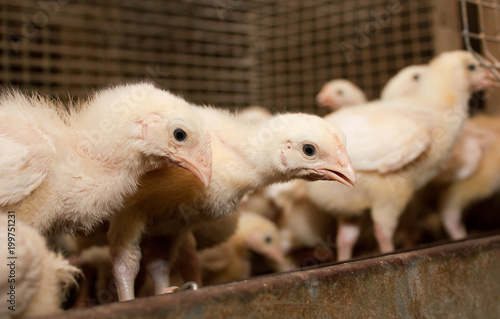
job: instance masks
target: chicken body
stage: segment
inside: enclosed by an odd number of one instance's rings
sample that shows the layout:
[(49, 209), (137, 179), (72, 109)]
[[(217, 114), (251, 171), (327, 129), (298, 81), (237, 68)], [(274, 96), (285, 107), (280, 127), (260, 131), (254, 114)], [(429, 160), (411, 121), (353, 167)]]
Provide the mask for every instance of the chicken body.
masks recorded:
[[(438, 184), (446, 189), (441, 196), (441, 216), (443, 224), (449, 235), (454, 239), (460, 239), (466, 236), (465, 229), (461, 222), (462, 209), (473, 201), (478, 200), (487, 194), (479, 195), (476, 191), (477, 187), (468, 195), (459, 194), (464, 200), (458, 200), (458, 190), (463, 188), (460, 186), (449, 186), (456, 183), (460, 185), (467, 179), (476, 172), (481, 164), (485, 147), (491, 142), (492, 134), (487, 130), (491, 129), (495, 130), (495, 120), (490, 121), (486, 120), (484, 116), (477, 119), (468, 119), (463, 130), (453, 148), (450, 157), (444, 162), (438, 175), (434, 178), (432, 182)], [(418, 83), (422, 76), (428, 69), (428, 65), (414, 65), (404, 68), (399, 72), (387, 83), (382, 92), (381, 99), (386, 100), (397, 98), (403, 96), (410, 96), (416, 92), (418, 87)], [(494, 191), (495, 187), (491, 183), (485, 182), (484, 187)], [(495, 156), (493, 151), (488, 153), (488, 156)], [(495, 179), (496, 175), (493, 173), (490, 178)], [(457, 195), (452, 194), (456, 188)]]
[(440, 173), (433, 179), (433, 183), (445, 185), (464, 180), (468, 178), (476, 172), (482, 159), (485, 149), (489, 147), (492, 141), (496, 136), (495, 127), (491, 128), (486, 125), (482, 127), (479, 119), (488, 117), (479, 115), (478, 119), (467, 119), (463, 130), (452, 150), (451, 156), (443, 164)]
[(58, 230), (90, 232), (95, 226), (108, 219), (111, 214), (123, 205), (123, 199), (136, 190), (138, 180), (144, 173), (162, 166), (180, 166), (188, 169), (207, 185), (210, 179), (211, 157), (210, 140), (203, 124), (194, 112), (192, 106), (183, 100), (148, 84), (137, 84), (120, 86), (98, 92), (87, 102), (80, 106), (78, 110), (70, 113), (47, 100), (37, 97), (30, 98), (19, 93), (5, 94), (0, 100), (0, 118), (4, 124), (0, 129), (0, 185), (0, 212), (15, 211), (18, 217), (45, 234)]
[[(343, 109), (328, 116), (327, 119), (338, 125), (345, 133), (348, 140), (347, 150), (358, 176), (358, 183), (354, 189), (346, 189), (333, 184), (317, 183), (308, 183), (307, 188), (309, 198), (319, 207), (337, 216), (356, 216), (369, 208), (374, 223), (376, 239), (382, 252), (394, 251), (392, 237), (397, 226), (399, 217), (415, 191), (421, 188), (439, 172), (440, 166), (447, 158), (461, 130), (467, 116), (467, 102), (473, 90), (491, 84), (486, 71), (482, 70), (471, 54), (463, 51), (455, 51), (440, 55), (431, 62), (428, 70), (422, 78), (417, 92), (413, 97), (394, 99)], [(351, 259), (353, 247), (359, 235), (359, 227), (340, 217), (337, 238), (338, 260)]]
[[(432, 182), (446, 188), (441, 197), (441, 219), (446, 230), (453, 239), (463, 239), (466, 235), (465, 228), (461, 222), (462, 210), (472, 202), (484, 198), (487, 194), (479, 195), (476, 188), (470, 191), (469, 195), (462, 194), (464, 186), (458, 186), (468, 182), (463, 182), (477, 171), (483, 160), (484, 150), (492, 137), (490, 129), (496, 130), (494, 119), (490, 122), (482, 116), (475, 119), (468, 119), (463, 130), (453, 148), (450, 157), (443, 164), (441, 170)], [(381, 99), (389, 100), (405, 95), (409, 96), (416, 92), (419, 80), (429, 67), (425, 65), (414, 65), (403, 69), (387, 83), (382, 92)], [(491, 189), (485, 193), (493, 192), (495, 188), (493, 180), (498, 176), (493, 173), (490, 181), (482, 184), (485, 189)], [(495, 150), (486, 153), (491, 157), (495, 157)]]
[(327, 237), (331, 230), (333, 218), (332, 216), (318, 209), (309, 199), (306, 193), (304, 181), (293, 181), (288, 183), (272, 185), (267, 188), (265, 194), (281, 211), (277, 223), (279, 227), (282, 247), (286, 254), (296, 249), (309, 248), (313, 248), (328, 240)]
[[(461, 149), (462, 153), (454, 156), (455, 162), (451, 183), (442, 194), (440, 200), (440, 206), (441, 218), (445, 229), (452, 239), (462, 239), (466, 237), (467, 233), (462, 221), (462, 216), (463, 210), (471, 204), (478, 201), (489, 197), (500, 190), (500, 146), (500, 119), (492, 116), (479, 115), (468, 120), (469, 131), (466, 137), (475, 139), (474, 149), (473, 153), (467, 146)], [(482, 144), (482, 150), (477, 150), (477, 144)], [(480, 157), (474, 156), (471, 159), (471, 155), (478, 155), (479, 152)]]
[(0, 214), (0, 226), (2, 230), (0, 234), (0, 242), (3, 246), (1, 256), (5, 264), (0, 267), (0, 275), (3, 279), (0, 285), (0, 291), (3, 297), (0, 312), (0, 318), (24, 318), (54, 314), (61, 311), (61, 306), (68, 288), (76, 283), (74, 276), (80, 273), (78, 269), (70, 265), (62, 256), (49, 251), (45, 239), (34, 229), (28, 225), (16, 219), (16, 214)]
[(283, 251), (280, 245), (280, 237), (278, 228), (269, 220), (255, 213), (247, 212), (242, 212), (239, 219), (236, 231), (227, 241), (215, 247), (204, 250), (200, 252), (200, 262), (202, 269), (204, 284), (208, 285), (244, 279), (251, 277), (250, 251), (258, 253), (279, 264), (284, 261)]
[(113, 269), (118, 289), (120, 300), (133, 299), (133, 281), (139, 270), (141, 251), (139, 245), (144, 234), (148, 233), (150, 245), (153, 240), (162, 252), (148, 257), (154, 249), (148, 249), (148, 253), (145, 257), (148, 269), (154, 280), (157, 293), (163, 292), (168, 284), (168, 274), (176, 256), (179, 239), (184, 237), (184, 233), (196, 227), (203, 227), (203, 222), (226, 217), (235, 211), (243, 195), (249, 191), (277, 182), (298, 178), (312, 180), (325, 179), (338, 181), (348, 185), (354, 182), (355, 176), (343, 147), (342, 134), (335, 126), (315, 116), (300, 114), (288, 114), (278, 115), (263, 121), (247, 121), (225, 112), (210, 108), (199, 108), (198, 113), (206, 120), (212, 138), (213, 170), (211, 183), (206, 189), (189, 174), (177, 168), (160, 169), (146, 174), (141, 181), (141, 188), (126, 204), (124, 209), (112, 220), (108, 235), (113, 263)]

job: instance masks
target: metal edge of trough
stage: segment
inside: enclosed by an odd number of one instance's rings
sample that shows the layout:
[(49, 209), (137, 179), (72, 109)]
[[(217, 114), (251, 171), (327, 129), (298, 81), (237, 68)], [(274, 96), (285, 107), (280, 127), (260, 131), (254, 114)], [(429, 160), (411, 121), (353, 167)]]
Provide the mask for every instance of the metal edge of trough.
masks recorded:
[(62, 319), (67, 318), (90, 319), (115, 318), (261, 318), (434, 318), (500, 318), (500, 235), (444, 244), (434, 247), (317, 267), (315, 268), (265, 276), (227, 284), (205, 287), (195, 291), (188, 291), (139, 299), (133, 301), (77, 310), (71, 310), (50, 318)]

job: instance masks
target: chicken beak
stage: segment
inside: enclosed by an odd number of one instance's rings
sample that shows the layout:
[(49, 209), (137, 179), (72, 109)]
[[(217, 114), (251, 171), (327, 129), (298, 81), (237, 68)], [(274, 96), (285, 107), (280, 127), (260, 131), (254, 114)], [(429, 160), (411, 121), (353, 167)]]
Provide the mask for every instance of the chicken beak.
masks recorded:
[(356, 174), (351, 164), (351, 161), (344, 150), (338, 149), (336, 156), (332, 160), (328, 161), (330, 163), (335, 161), (335, 164), (323, 164), (313, 169), (309, 170), (309, 178), (316, 180), (322, 180), (335, 181), (343, 184), (348, 187), (354, 187), (354, 184), (356, 184)]
[(318, 104), (322, 107), (327, 107), (331, 109), (332, 110), (336, 110), (339, 106), (336, 100), (330, 97), (325, 95), (319, 94), (316, 98)]
[(186, 157), (179, 157), (180, 161), (178, 165), (188, 170), (193, 173), (195, 177), (201, 181), (205, 186), (208, 186), (211, 180), (212, 170), (212, 155), (210, 146), (207, 146), (203, 151), (200, 156), (194, 158)]
[(499, 85), (497, 77), (494, 72), (498, 72), (495, 70), (489, 70), (485, 68), (482, 68), (481, 71), (482, 73), (480, 78), (474, 83), (473, 88), (475, 90), (480, 90), (485, 89), (491, 87), (498, 87)]
[(266, 253), (266, 256), (270, 259), (278, 263), (279, 264), (281, 264), (285, 261), (283, 249), (280, 247), (276, 247), (276, 248), (271, 250)]
[(323, 178), (316, 178), (318, 179), (336, 181), (340, 183), (349, 187), (353, 187), (357, 180), (355, 172), (350, 163), (346, 165), (335, 165), (314, 170), (323, 176)]

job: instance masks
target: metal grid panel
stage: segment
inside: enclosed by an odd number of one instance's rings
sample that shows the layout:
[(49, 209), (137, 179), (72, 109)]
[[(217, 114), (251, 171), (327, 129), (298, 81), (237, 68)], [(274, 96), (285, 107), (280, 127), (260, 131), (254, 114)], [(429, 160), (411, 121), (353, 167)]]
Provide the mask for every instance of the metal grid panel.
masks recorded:
[(500, 63), (498, 59), (500, 55), (500, 2), (497, 0), (459, 0), (461, 5), (463, 28), (463, 35), (467, 49), (472, 52), (481, 64), (489, 69), (500, 79)]
[(1, 84), (11, 84), (29, 89), (36, 89), (52, 95), (82, 95), (90, 88), (129, 80), (151, 79), (164, 87), (180, 92), (193, 102), (221, 105), (247, 104), (249, 100), (249, 72), (251, 65), (246, 14), (243, 6), (225, 7), (199, 0), (175, 1), (146, 0), (142, 1), (117, 1), (49, 0), (45, 1), (23, 0), (16, 1), (0, 0), (0, 52)]
[(199, 0), (167, 1), (155, 0), (136, 1), (32, 0), (0, 1), (0, 84), (10, 84), (59, 96), (85, 94), (89, 88), (125, 81), (151, 79), (163, 87), (180, 92), (192, 102), (234, 107), (252, 104), (260, 104), (275, 110), (299, 110), (319, 113), (314, 98), (323, 83), (333, 78), (343, 77), (353, 81), (362, 87), (370, 98), (377, 97), (383, 84), (399, 69), (408, 64), (427, 62), (434, 53), (436, 37), (433, 33), (433, 0), (412, 1), (408, 0), (311, 1), (301, 0), (260, 1), (224, 0), (205, 1)]
[(418, 1), (405, 0), (401, 1), (372, 0), (350, 1), (320, 1), (291, 0), (284, 2), (279, 1), (259, 8), (259, 12), (250, 22), (257, 27), (253, 30), (260, 33), (261, 37), (256, 56), (259, 77), (258, 94), (252, 102), (280, 110), (299, 110), (319, 113), (315, 105), (314, 97), (324, 83), (333, 78), (346, 78), (358, 84), (366, 93), (369, 98), (376, 98), (385, 82), (401, 68), (409, 64), (427, 63), (434, 53), (432, 14), (433, 7), (430, 0)]

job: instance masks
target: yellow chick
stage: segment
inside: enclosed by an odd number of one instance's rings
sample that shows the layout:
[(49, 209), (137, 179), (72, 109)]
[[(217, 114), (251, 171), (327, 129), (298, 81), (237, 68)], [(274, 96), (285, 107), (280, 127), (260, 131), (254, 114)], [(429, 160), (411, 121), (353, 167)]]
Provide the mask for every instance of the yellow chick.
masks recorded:
[(203, 250), (199, 254), (204, 284), (209, 285), (244, 279), (251, 276), (250, 251), (260, 254), (279, 264), (284, 262), (284, 255), (280, 243), (280, 237), (278, 228), (269, 220), (257, 214), (248, 212), (243, 212), (240, 217), (236, 232), (228, 241), (215, 247)]

